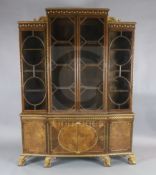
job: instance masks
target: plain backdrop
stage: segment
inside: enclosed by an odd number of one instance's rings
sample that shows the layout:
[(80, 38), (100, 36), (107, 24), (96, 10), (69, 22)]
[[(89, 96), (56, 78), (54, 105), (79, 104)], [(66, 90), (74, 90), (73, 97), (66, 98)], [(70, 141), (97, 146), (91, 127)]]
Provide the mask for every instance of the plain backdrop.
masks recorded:
[[(21, 175), (42, 174), (85, 174), (96, 174), (100, 175), (105, 173), (110, 174), (141, 174), (143, 175), (147, 173), (151, 175), (155, 174), (156, 168), (155, 166), (156, 162), (156, 33), (156, 1), (154, 0), (73, 0), (0, 0), (0, 171), (5, 175), (15, 174), (13, 175), (23, 174)], [(120, 158), (112, 158), (112, 168), (104, 168), (99, 159), (80, 159), (82, 158), (57, 159), (54, 163), (54, 167), (47, 169), (43, 169), (43, 158), (39, 159), (35, 158), (29, 161), (28, 165), (22, 168), (16, 166), (18, 157), (21, 152), (21, 134), (19, 113), (21, 112), (20, 70), (19, 61), (19, 42), (17, 21), (22, 20), (31, 20), (34, 18), (45, 15), (45, 7), (76, 7), (109, 8), (110, 10), (109, 15), (116, 17), (124, 21), (133, 21), (137, 22), (136, 28), (135, 47), (134, 70), (133, 106), (133, 110), (136, 114), (135, 118), (134, 133), (134, 142), (133, 140), (134, 152), (136, 153), (138, 162), (136, 166), (131, 166), (126, 163), (126, 159)]]

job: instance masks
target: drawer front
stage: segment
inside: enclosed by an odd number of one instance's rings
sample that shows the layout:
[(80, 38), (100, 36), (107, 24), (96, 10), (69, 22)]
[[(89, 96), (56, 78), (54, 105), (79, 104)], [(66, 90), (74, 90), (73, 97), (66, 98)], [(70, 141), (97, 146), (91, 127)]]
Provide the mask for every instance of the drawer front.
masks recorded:
[(93, 120), (89, 119), (87, 120), (65, 119), (50, 119), (49, 122), (50, 128), (49, 126), (50, 132), (50, 153), (53, 154), (87, 154), (91, 153), (93, 154), (100, 153), (104, 153), (106, 150), (106, 128), (106, 122), (103, 120)]
[(22, 119), (22, 127), (23, 145), (23, 151), (24, 153), (41, 154), (46, 154), (46, 124), (45, 120), (39, 119)]
[(109, 152), (113, 153), (114, 152), (127, 152), (131, 151), (132, 129), (133, 124), (132, 120), (112, 120), (111, 122), (110, 120), (109, 133)]

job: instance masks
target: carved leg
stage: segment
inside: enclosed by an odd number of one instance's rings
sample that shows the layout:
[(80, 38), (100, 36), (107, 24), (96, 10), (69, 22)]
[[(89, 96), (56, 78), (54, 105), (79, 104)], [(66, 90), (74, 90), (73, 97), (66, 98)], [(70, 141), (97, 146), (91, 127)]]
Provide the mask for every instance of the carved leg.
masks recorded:
[(26, 162), (26, 159), (29, 157), (25, 155), (21, 155), (19, 158), (18, 162), (18, 166), (24, 166)]
[(104, 162), (104, 166), (106, 167), (110, 167), (111, 165), (111, 160), (110, 156), (106, 155), (108, 156), (102, 156), (101, 158)]
[(52, 163), (52, 161), (56, 158), (54, 157), (46, 156), (48, 157), (45, 157), (44, 163), (44, 167), (47, 168), (51, 167)]
[(128, 154), (128, 163), (132, 165), (135, 165), (136, 163), (136, 158), (134, 154), (130, 154), (129, 156)]

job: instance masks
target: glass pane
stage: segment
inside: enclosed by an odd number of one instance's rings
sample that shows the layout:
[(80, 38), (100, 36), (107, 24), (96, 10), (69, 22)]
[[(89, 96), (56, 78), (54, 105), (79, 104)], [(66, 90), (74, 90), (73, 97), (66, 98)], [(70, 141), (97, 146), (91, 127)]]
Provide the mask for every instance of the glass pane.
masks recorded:
[(74, 81), (75, 74), (75, 70), (74, 66), (75, 62), (74, 39), (74, 31), (75, 19), (70, 18), (66, 17), (60, 18), (62, 17), (52, 18), (51, 20), (51, 40), (52, 70), (52, 108), (53, 110), (57, 110), (74, 109), (75, 107), (75, 79)]
[(54, 38), (58, 41), (65, 41), (63, 42), (70, 40), (71, 36), (72, 38), (74, 34), (74, 25), (72, 19), (67, 17), (61, 18), (57, 17), (59, 18), (53, 19), (52, 18), (51, 30), (52, 34), (51, 32), (53, 38)]
[(69, 90), (71, 89), (66, 89), (60, 88), (62, 89), (57, 89), (53, 88), (53, 90), (55, 90), (53, 97), (53, 104), (54, 104), (56, 105), (52, 108), (55, 109), (60, 109), (64, 110), (66, 109), (73, 108), (73, 102), (74, 96), (73, 91)]
[(36, 50), (30, 50), (32, 49), (26, 50), (24, 48), (23, 52), (23, 56), (26, 62), (31, 65), (36, 65), (40, 63), (43, 59), (44, 54), (43, 50), (39, 50), (35, 49)]
[(129, 62), (127, 61), (129, 61), (131, 57), (130, 56), (130, 51), (120, 50), (116, 51), (112, 50), (110, 53), (111, 59), (112, 57), (112, 63), (113, 61), (115, 65), (116, 64), (120, 66), (120, 65), (124, 65), (125, 64)]
[(37, 105), (41, 104), (45, 97), (45, 89), (44, 82), (39, 78), (31, 78), (27, 80), (24, 86), (25, 98), (27, 102), (28, 103), (33, 105)]
[(132, 32), (122, 32), (111, 31), (109, 35), (110, 45), (109, 54), (110, 52), (109, 59), (109, 108), (112, 109), (128, 109), (130, 104), (131, 79), (131, 58), (132, 53), (131, 48)]
[(110, 93), (110, 98), (112, 102), (113, 103), (117, 105), (121, 105), (126, 103), (129, 97), (129, 93), (127, 92), (122, 91), (124, 92), (122, 92), (118, 91), (114, 92), (116, 91)]
[[(85, 40), (90, 41), (98, 41), (103, 35), (104, 28), (103, 27), (103, 19), (89, 18), (85, 19), (82, 19), (81, 28), (81, 35)], [(84, 20), (86, 21), (83, 21)]]
[(90, 64), (92, 63), (95, 64), (93, 63), (97, 64), (101, 62), (102, 61), (103, 51), (103, 47), (97, 46), (97, 44), (92, 45), (90, 44), (85, 44), (85, 45), (81, 47), (81, 62), (84, 62), (86, 64)]
[(42, 49), (43, 47), (42, 40), (40, 38), (33, 36), (26, 38), (25, 42), (24, 40), (24, 46), (23, 44), (24, 49)]
[(110, 85), (110, 89), (111, 91), (114, 90), (121, 90), (119, 91), (124, 90), (129, 90), (129, 83), (126, 78), (121, 77), (117, 77), (116, 79), (111, 81)]
[(80, 79), (80, 108), (83, 109), (95, 110), (104, 108), (103, 107), (103, 69), (104, 49), (104, 19), (98, 18), (81, 18), (80, 27)]
[(59, 64), (70, 64), (74, 59), (74, 47), (71, 45), (67, 43), (66, 44), (64, 43), (57, 43), (53, 45), (53, 59), (54, 63)]
[(81, 105), (82, 107), (88, 109), (88, 108), (91, 109), (98, 109), (102, 108), (102, 96), (101, 92), (97, 89), (86, 89), (82, 92), (81, 90), (81, 102), (82, 100)]
[(74, 71), (71, 67), (67, 66), (56, 66), (55, 70), (54, 68), (53, 71), (52, 76), (53, 80), (53, 84), (55, 84), (55, 86), (60, 87), (68, 87), (72, 85), (73, 84), (74, 76)]
[(102, 82), (102, 76), (103, 78), (102, 74), (102, 70), (98, 68), (98, 66), (90, 66), (85, 67), (82, 71), (81, 75), (81, 79), (82, 85), (90, 87), (99, 87), (99, 86)]
[(130, 47), (131, 47), (128, 39), (124, 37), (118, 36), (120, 37), (115, 38), (112, 42), (111, 45), (111, 49), (130, 49)]

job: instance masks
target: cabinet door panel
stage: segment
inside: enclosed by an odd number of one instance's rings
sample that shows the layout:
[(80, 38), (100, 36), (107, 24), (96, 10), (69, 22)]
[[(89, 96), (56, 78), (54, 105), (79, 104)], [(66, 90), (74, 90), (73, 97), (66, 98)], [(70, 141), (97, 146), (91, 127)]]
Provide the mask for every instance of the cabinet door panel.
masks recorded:
[(22, 121), (23, 145), (23, 151), (24, 153), (41, 154), (45, 154), (47, 153), (46, 142), (46, 122), (44, 120), (38, 119), (23, 119)]
[(56, 120), (58, 119), (52, 120), (52, 119), (49, 121), (50, 125), (50, 152), (53, 154), (87, 154), (91, 153), (95, 154), (100, 153), (105, 153), (106, 151), (106, 137), (107, 139), (106, 132), (106, 124), (103, 120), (99, 121), (87, 120), (78, 119), (80, 120), (68, 119), (70, 120), (66, 119)]
[(126, 152), (131, 151), (131, 146), (132, 130), (132, 121), (115, 120), (110, 122), (110, 127), (109, 134), (110, 132), (109, 139), (109, 151), (110, 153), (117, 152)]
[(76, 19), (73, 17), (65, 17), (61, 16), (63, 17), (52, 17), (51, 16), (50, 21), (51, 51), (51, 82), (52, 90), (51, 88), (52, 100), (52, 110), (73, 110), (75, 109), (76, 89), (75, 91), (76, 85), (75, 80), (76, 68), (76, 62), (75, 37)]

